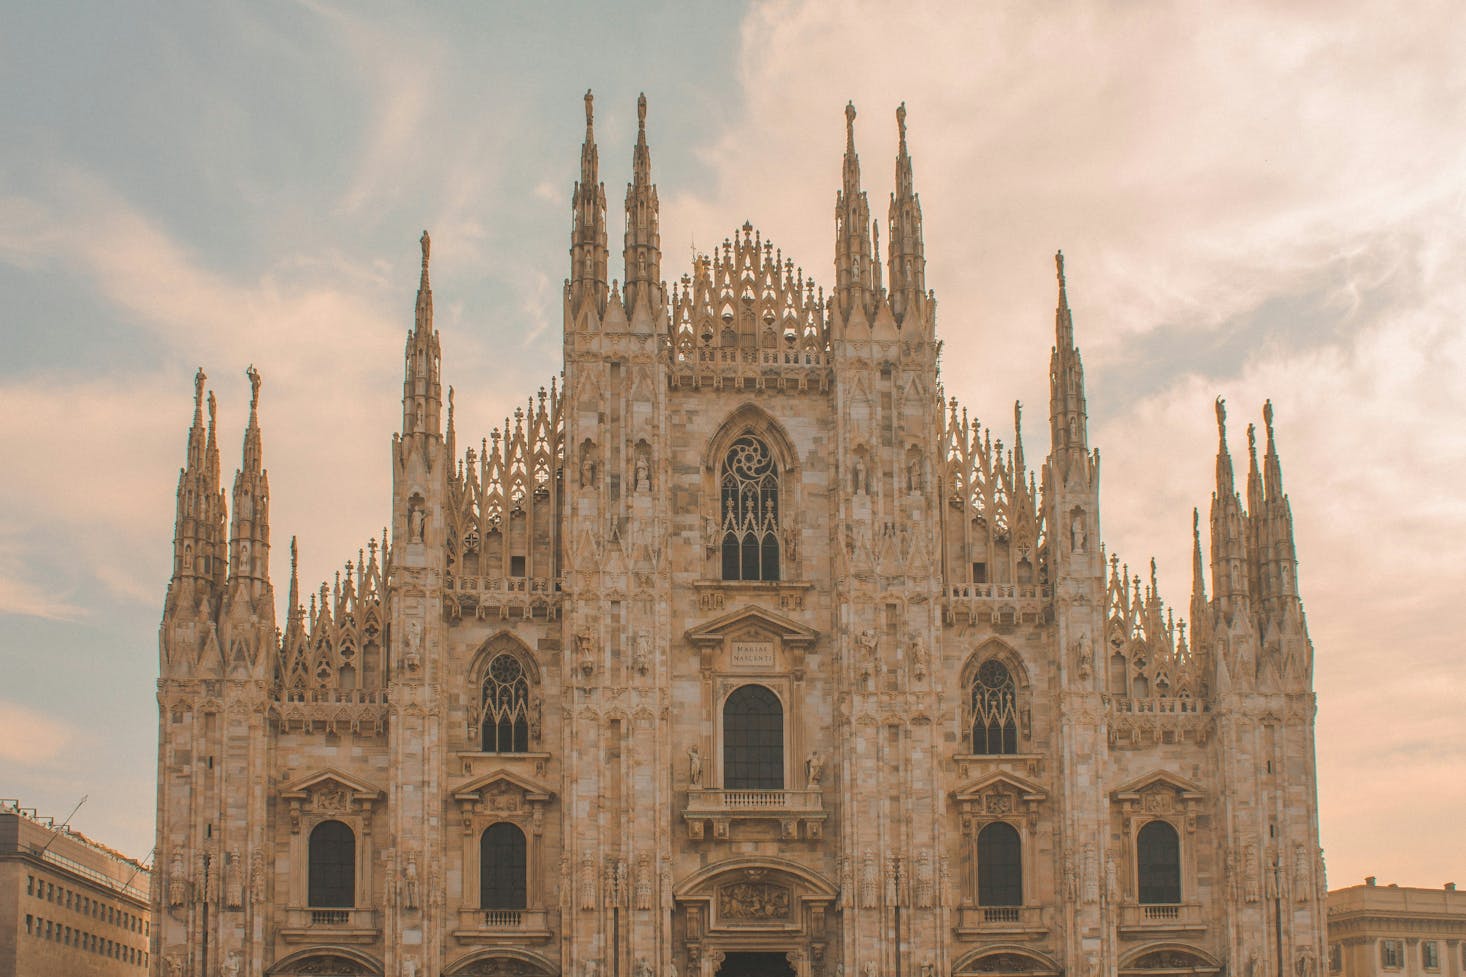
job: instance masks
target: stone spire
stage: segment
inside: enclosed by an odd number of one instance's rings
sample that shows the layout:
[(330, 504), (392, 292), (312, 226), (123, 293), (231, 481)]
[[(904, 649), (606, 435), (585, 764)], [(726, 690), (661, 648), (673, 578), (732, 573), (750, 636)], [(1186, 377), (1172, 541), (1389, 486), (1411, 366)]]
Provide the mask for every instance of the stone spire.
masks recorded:
[(1210, 521), (1211, 531), (1211, 567), (1214, 598), (1228, 611), (1245, 610), (1248, 598), (1248, 566), (1246, 540), (1246, 517), (1240, 497), (1235, 488), (1233, 467), (1226, 441), (1226, 417), (1225, 402), (1219, 397), (1216, 402), (1219, 442), (1216, 463), (1216, 486), (1212, 498)]
[(180, 472), (177, 494), (174, 547), (174, 568), (171, 586), (187, 580), (213, 589), (216, 596), (222, 587), (226, 567), (225, 546), (225, 505), (220, 480), (219, 456), (215, 436), (215, 402), (211, 390), (207, 396), (207, 424), (204, 417), (206, 375), (201, 367), (196, 373), (193, 421), (188, 433), (185, 466)]
[(662, 306), (660, 262), (659, 206), (656, 186), (651, 181), (651, 162), (646, 137), (646, 97), (642, 93), (637, 101), (638, 133), (633, 155), (633, 181), (627, 186), (623, 289), (628, 317), (634, 317), (638, 303), (645, 301), (649, 312), (655, 314)]
[(1206, 592), (1205, 572), (1199, 522), (1199, 509), (1193, 508), (1193, 519), (1192, 590), (1189, 611), (1191, 627), (1191, 647), (1200, 649), (1206, 637), (1209, 614)]
[(895, 171), (895, 191), (891, 197), (889, 216), (888, 280), (891, 307), (897, 321), (903, 328), (909, 315), (921, 322), (926, 312), (925, 262), (920, 201), (915, 191), (912, 164), (907, 145), (906, 110), (903, 102), (896, 112), (899, 134), (899, 145)]
[(251, 366), (245, 371), (251, 385), (250, 413), (244, 437), (241, 468), (237, 470), (233, 486), (230, 541), (231, 556), (230, 580), (243, 579), (269, 583), (269, 497), (268, 476), (262, 466), (262, 442), (258, 419), (258, 404), (261, 379), (259, 372)]
[(425, 229), (420, 239), (422, 258), (419, 290), (417, 296), (414, 326), (406, 341), (402, 434), (404, 438), (414, 434), (437, 435), (441, 433), (442, 396), (440, 370), (440, 342), (433, 323), (432, 296), (429, 277), (430, 237)]
[(854, 318), (870, 318), (873, 282), (871, 237), (868, 228), (872, 225), (866, 193), (861, 189), (859, 161), (854, 142), (854, 121), (857, 114), (852, 102), (845, 109), (847, 139), (843, 165), (843, 182), (836, 201), (836, 243), (835, 260), (836, 278), (835, 301), (836, 310), (847, 323)]
[(1265, 483), (1260, 507), (1252, 512), (1253, 518), (1259, 523), (1258, 538), (1259, 575), (1262, 582), (1261, 595), (1265, 601), (1277, 598), (1296, 600), (1298, 596), (1296, 547), (1290, 503), (1282, 487), (1281, 465), (1276, 446), (1271, 400), (1264, 404), (1266, 439), (1264, 463)]
[(1087, 441), (1087, 411), (1082, 361), (1076, 345), (1071, 311), (1068, 302), (1063, 253), (1059, 251), (1055, 256), (1058, 281), (1058, 304), (1056, 310), (1056, 339), (1051, 355), (1051, 443), (1054, 456), (1065, 459), (1064, 470), (1073, 463), (1087, 458), (1089, 453)]
[(593, 132), (593, 94), (588, 90), (585, 96), (586, 131), (582, 149), (580, 178), (575, 187), (572, 200), (573, 225), (571, 247), (571, 276), (567, 284), (568, 306), (572, 322), (581, 323), (587, 311), (593, 312), (597, 321), (604, 313), (607, 299), (608, 263), (605, 190), (598, 176), (598, 153)]

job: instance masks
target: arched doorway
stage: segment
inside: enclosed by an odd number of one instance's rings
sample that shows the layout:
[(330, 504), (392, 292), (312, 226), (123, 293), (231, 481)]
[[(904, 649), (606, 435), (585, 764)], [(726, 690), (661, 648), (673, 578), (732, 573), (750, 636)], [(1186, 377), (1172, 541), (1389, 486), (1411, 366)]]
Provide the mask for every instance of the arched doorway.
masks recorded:
[(795, 973), (785, 953), (773, 952), (727, 952), (717, 973), (717, 977), (795, 977)]

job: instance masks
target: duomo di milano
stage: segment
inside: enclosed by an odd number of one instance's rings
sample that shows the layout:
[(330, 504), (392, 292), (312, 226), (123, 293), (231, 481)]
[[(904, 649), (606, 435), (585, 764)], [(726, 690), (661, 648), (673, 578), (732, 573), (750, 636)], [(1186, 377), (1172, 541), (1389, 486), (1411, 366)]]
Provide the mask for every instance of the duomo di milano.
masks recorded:
[(835, 224), (833, 289), (823, 292), (747, 224), (672, 285), (664, 284), (643, 102), (627, 197), (623, 280), (609, 280), (607, 211), (588, 98), (564, 300), (564, 372), (489, 436), (460, 451), (433, 318), (428, 237), (406, 354), (401, 433), (392, 435), (391, 527), (316, 592), (302, 593), (292, 569), (285, 620), (277, 623), (257, 375), (233, 493), (223, 490), (211, 395), (200, 372), (178, 496), (174, 564), (161, 628), (159, 781), (153, 960), (159, 977), (301, 974), (394, 977), (897, 977), (1205, 974), (1314, 976), (1323, 957), (1325, 880), (1317, 827), (1312, 652), (1297, 591), (1292, 523), (1270, 420), (1238, 477), (1222, 430), (1205, 552), (1198, 523), (1188, 632), (1148, 583), (1105, 552), (1100, 536), (1099, 453), (1089, 444), (1083, 373), (1059, 257), (1047, 456), (1031, 467), (1018, 430), (1007, 447), (940, 387), (934, 298), (925, 281), (921, 216), (902, 112), (884, 260), (860, 176), (851, 106)]

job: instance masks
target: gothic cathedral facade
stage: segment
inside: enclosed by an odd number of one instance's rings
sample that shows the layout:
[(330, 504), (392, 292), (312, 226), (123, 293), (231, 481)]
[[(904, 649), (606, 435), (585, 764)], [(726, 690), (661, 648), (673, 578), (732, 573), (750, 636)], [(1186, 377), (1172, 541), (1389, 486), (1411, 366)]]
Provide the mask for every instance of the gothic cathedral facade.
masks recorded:
[(406, 342), (402, 430), (393, 436), (391, 527), (307, 598), (292, 571), (283, 627), (277, 627), (257, 374), (233, 493), (222, 488), (212, 397), (198, 374), (160, 642), (158, 800), (153, 960), (157, 977), (250, 977), (297, 974), (391, 977), (964, 977), (974, 975), (1314, 974), (1323, 957), (1325, 880), (1317, 826), (1312, 655), (1297, 588), (1295, 547), (1269, 406), (1261, 461), (1249, 426), (1250, 468), (1239, 491), (1227, 449), (1223, 405), (1206, 563), (1197, 519), (1189, 634), (1156, 592), (1101, 545), (1098, 452), (1088, 442), (1085, 384), (1059, 255), (1047, 457), (1030, 470), (1018, 422), (1007, 447), (944, 392), (903, 108), (884, 263), (860, 175), (852, 106), (836, 210), (833, 289), (826, 294), (747, 224), (670, 286), (664, 283), (643, 101), (627, 196), (623, 281), (609, 280), (607, 213), (588, 98), (564, 303), (564, 374), (460, 455), (450, 387), (445, 400), (425, 233), (415, 319)]

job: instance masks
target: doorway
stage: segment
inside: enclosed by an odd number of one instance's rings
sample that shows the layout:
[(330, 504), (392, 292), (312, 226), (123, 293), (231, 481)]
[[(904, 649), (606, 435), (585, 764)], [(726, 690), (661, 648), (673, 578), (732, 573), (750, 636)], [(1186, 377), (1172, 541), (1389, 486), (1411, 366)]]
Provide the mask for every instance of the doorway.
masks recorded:
[(727, 952), (716, 977), (795, 977), (794, 972), (788, 961), (785, 953), (775, 952)]

